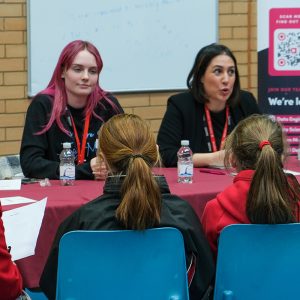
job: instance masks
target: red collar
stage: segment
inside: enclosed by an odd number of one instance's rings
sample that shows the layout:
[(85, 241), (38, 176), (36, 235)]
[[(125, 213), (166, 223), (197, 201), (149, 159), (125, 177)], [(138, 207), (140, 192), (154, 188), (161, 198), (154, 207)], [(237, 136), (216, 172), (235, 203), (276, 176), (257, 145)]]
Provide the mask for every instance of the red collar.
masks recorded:
[(74, 133), (77, 146), (78, 160), (78, 165), (84, 163), (85, 159), (85, 152), (87, 140), (88, 131), (90, 122), (90, 119), (91, 113), (88, 113), (85, 119), (84, 128), (82, 139), (82, 141), (80, 144), (80, 140), (77, 131), (75, 123), (72, 117), (72, 115), (70, 115), (71, 117), (72, 125)]
[(246, 169), (248, 170), (243, 170), (238, 173), (234, 178), (233, 182), (240, 181), (238, 180), (247, 181), (251, 181), (255, 172), (255, 170), (254, 170)]
[(220, 148), (218, 149), (217, 149), (215, 136), (211, 118), (210, 112), (207, 106), (205, 104), (204, 106), (205, 114), (208, 131), (209, 136), (212, 150), (212, 152), (215, 152), (219, 150), (223, 149), (228, 130), (228, 126), (229, 122), (228, 123), (229, 115), (229, 107), (230, 106), (226, 105), (226, 118), (224, 127), (223, 132), (221, 138)]

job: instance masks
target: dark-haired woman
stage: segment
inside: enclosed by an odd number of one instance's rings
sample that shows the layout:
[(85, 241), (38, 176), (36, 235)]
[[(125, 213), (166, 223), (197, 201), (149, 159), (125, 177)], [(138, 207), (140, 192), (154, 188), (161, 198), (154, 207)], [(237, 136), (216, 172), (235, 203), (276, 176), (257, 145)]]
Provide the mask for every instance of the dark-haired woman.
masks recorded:
[(172, 167), (176, 166), (177, 160), (177, 152), (180, 146), (180, 140), (189, 140), (191, 148), (194, 154), (193, 157), (194, 166), (198, 167), (212, 165), (223, 165), (224, 154), (223, 147), (226, 136), (229, 134), (239, 121), (254, 113), (260, 113), (254, 96), (250, 92), (240, 91), (240, 82), (236, 59), (230, 49), (223, 45), (217, 44), (211, 44), (201, 49), (197, 55), (193, 66), (188, 76), (187, 81), (188, 91), (180, 94), (174, 95), (169, 98), (166, 111), (159, 130), (157, 141), (163, 162), (166, 167)]

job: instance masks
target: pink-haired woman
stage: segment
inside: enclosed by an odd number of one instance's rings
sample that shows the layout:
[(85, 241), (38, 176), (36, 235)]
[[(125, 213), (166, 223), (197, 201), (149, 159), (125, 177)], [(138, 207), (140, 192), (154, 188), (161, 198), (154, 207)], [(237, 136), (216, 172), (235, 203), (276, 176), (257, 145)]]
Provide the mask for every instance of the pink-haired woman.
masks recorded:
[(103, 123), (116, 114), (123, 113), (123, 110), (115, 97), (101, 88), (99, 84), (99, 75), (103, 66), (101, 57), (96, 47), (88, 41), (76, 40), (67, 44), (61, 53), (48, 86), (36, 95), (28, 108), (22, 140), (20, 154), (20, 161), (25, 177), (59, 179), (59, 155), (62, 150), (62, 142), (71, 142), (72, 148), (76, 158), (76, 179), (103, 179), (106, 175), (106, 170), (96, 158), (97, 146), (97, 133)]

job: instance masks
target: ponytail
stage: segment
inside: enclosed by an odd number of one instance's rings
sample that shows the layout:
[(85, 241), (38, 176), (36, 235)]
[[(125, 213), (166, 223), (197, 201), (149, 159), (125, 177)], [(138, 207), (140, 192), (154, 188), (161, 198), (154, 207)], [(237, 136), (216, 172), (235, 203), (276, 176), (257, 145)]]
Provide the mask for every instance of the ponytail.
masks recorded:
[(159, 162), (159, 155), (154, 136), (148, 124), (138, 116), (131, 114), (122, 114), (114, 116), (105, 123), (101, 128), (99, 133), (100, 149), (111, 172), (111, 173), (125, 175), (121, 188), (121, 202), (116, 211), (116, 217), (120, 222), (127, 229), (143, 230), (154, 226), (160, 224), (161, 200), (161, 196), (160, 189), (152, 173), (151, 168)]
[(161, 197), (159, 187), (153, 175), (149, 166), (142, 156), (138, 156), (136, 157), (132, 156), (129, 160), (126, 176), (122, 185), (121, 194), (122, 200), (116, 212), (117, 219), (128, 229), (142, 230), (159, 224), (160, 219), (161, 201)]
[(246, 208), (247, 215), (251, 223), (265, 224), (279, 224), (295, 222), (295, 218), (292, 207), (292, 195), (287, 178), (283, 170), (281, 159), (269, 143), (261, 148), (256, 167), (256, 170), (251, 183)]

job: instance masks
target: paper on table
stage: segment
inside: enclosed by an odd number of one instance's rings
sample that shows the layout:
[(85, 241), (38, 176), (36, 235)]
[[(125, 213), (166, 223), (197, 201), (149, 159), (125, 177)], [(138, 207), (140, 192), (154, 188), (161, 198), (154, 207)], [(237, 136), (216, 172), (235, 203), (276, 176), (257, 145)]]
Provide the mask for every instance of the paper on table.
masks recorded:
[(11, 179), (7, 180), (0, 180), (0, 190), (20, 190), (21, 188), (21, 179)]
[(36, 202), (36, 200), (19, 196), (14, 196), (16, 197), (10, 197), (0, 198), (0, 201), (2, 206), (9, 205), (18, 204), (29, 203)]
[(5, 231), (5, 235), (7, 246), (11, 246), (11, 254), (13, 260), (17, 260), (34, 254), (38, 235), (40, 230), (41, 225), (44, 215), (47, 199), (48, 198), (44, 198), (44, 199), (35, 203), (25, 206), (7, 211), (3, 212), (2, 218), (3, 220)]

